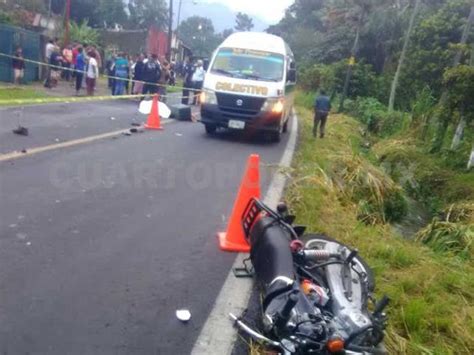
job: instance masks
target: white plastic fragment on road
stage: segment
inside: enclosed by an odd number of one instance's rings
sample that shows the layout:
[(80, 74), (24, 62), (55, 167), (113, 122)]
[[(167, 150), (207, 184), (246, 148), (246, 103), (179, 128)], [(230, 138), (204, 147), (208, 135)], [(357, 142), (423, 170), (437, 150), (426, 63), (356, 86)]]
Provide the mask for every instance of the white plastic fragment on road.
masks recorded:
[(26, 243), (27, 246), (31, 246), (32, 243), (30, 242), (26, 242)]
[(110, 117), (110, 121), (111, 119), (112, 121), (117, 119), (114, 117)]
[(175, 133), (175, 135), (179, 137), (183, 136), (183, 134), (179, 133)]
[[(141, 101), (139, 106), (138, 111), (143, 114), (150, 114), (152, 106), (152, 100), (145, 100)], [(171, 110), (169, 108), (166, 104), (162, 102), (158, 102), (158, 106), (160, 117), (165, 118), (169, 118), (171, 114)]]
[(176, 316), (180, 321), (185, 322), (189, 321), (191, 318), (191, 314), (189, 310), (186, 309), (176, 310)]

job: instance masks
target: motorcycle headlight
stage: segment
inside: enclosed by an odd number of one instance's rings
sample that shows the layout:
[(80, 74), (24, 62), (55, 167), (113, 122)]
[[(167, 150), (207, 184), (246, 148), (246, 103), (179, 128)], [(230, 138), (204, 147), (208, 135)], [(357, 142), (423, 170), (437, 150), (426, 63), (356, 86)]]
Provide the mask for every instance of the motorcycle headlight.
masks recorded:
[(215, 92), (210, 90), (203, 90), (201, 94), (201, 100), (200, 100), (202, 104), (210, 104), (217, 105), (217, 98)]
[(276, 113), (282, 113), (284, 108), (284, 99), (282, 98), (268, 98), (263, 105), (261, 110), (264, 111)]

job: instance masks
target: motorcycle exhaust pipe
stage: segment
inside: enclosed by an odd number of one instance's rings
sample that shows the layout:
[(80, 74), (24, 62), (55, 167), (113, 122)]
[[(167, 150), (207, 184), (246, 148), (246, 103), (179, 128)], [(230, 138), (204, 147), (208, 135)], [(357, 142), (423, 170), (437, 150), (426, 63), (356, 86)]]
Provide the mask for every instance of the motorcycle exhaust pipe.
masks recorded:
[(256, 331), (252, 329), (240, 320), (233, 314), (229, 313), (230, 317), (239, 328), (246, 333), (255, 340), (269, 344), (269, 345), (283, 349), (280, 342), (277, 342), (272, 340), (268, 338)]

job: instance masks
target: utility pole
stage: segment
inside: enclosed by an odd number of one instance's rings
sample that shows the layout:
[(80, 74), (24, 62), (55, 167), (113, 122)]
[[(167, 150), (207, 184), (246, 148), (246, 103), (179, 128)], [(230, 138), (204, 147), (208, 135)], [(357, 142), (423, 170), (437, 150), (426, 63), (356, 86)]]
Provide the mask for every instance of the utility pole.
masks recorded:
[(180, 24), (181, 11), (182, 5), (182, 0), (180, 0), (179, 3), (178, 9), (177, 20), (176, 30), (175, 32), (176, 36), (177, 36), (179, 24)]
[(70, 14), (71, 0), (67, 0), (66, 4), (65, 15), (65, 27), (64, 42), (64, 46), (67, 46), (69, 43), (69, 36), (70, 18)]
[(173, 23), (173, 0), (170, 0), (169, 7), (169, 19), (168, 38), (168, 49), (167, 58), (169, 62), (171, 62), (172, 50), (172, 37), (173, 33), (172, 29)]

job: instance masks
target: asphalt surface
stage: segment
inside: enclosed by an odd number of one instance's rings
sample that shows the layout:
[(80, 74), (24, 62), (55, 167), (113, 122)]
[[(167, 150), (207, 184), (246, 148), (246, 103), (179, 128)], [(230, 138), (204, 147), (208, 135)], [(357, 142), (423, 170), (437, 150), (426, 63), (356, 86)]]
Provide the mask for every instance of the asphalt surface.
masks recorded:
[[(59, 149), (0, 163), (0, 354), (189, 354), (236, 255), (218, 251), (215, 232), (224, 229), (249, 153), (260, 153), (263, 193), (266, 188), (285, 147), (288, 135), (278, 144), (262, 143), (255, 139), (224, 132), (212, 137), (206, 136), (202, 124), (172, 121), (160, 132), (153, 131)], [(22, 137), (10, 133), (16, 123), (12, 118), (17, 108), (0, 110), (0, 153), (73, 139), (129, 127), (133, 120), (144, 120), (136, 112), (136, 104), (127, 101), (26, 107), (21, 112), (22, 124), (30, 128), (30, 136)], [(191, 322), (184, 324), (175, 319), (175, 310), (186, 307), (192, 314)]]

